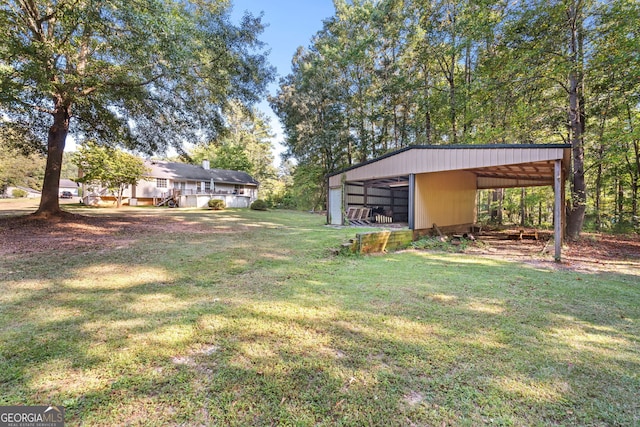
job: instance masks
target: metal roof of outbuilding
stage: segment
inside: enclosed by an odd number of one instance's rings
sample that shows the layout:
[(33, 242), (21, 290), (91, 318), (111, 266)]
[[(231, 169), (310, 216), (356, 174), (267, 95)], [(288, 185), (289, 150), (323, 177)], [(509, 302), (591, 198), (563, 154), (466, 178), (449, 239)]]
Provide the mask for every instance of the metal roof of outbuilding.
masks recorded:
[(382, 156), (342, 170), (329, 175), (329, 186), (336, 186), (343, 177), (348, 181), (368, 181), (383, 184), (385, 180), (405, 175), (456, 170), (467, 170), (475, 173), (478, 178), (478, 188), (495, 188), (515, 186), (548, 185), (553, 182), (554, 160), (562, 160), (565, 170), (569, 169), (570, 151), (571, 146), (567, 144), (494, 144), (490, 145), (447, 145), (409, 146)]

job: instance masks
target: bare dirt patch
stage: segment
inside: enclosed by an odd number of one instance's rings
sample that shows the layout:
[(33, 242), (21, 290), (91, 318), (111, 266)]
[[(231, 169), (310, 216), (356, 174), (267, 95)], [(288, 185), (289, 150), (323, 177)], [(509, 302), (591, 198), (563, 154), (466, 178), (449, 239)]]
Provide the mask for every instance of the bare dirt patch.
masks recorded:
[[(554, 244), (551, 232), (538, 232), (538, 240), (511, 240), (507, 236), (517, 234), (519, 230), (502, 230), (482, 234), (477, 236), (477, 242), (466, 248), (463, 252), (493, 258), (521, 262), (528, 264), (556, 269), (564, 269), (588, 272), (615, 272), (640, 274), (640, 235), (613, 235), (597, 233), (583, 233), (577, 241), (565, 241), (562, 250), (562, 261), (557, 264), (553, 258), (554, 252)], [(527, 232), (534, 233), (533, 229)]]
[(229, 232), (229, 229), (212, 228), (197, 222), (180, 220), (169, 215), (145, 214), (109, 216), (101, 215), (95, 216), (67, 214), (45, 220), (29, 215), (0, 217), (0, 256), (50, 252), (55, 251), (65, 252), (70, 251), (103, 250), (115, 247), (125, 247), (144, 238), (159, 234), (190, 232), (191, 234)]
[(103, 248), (125, 245), (134, 240), (134, 236), (148, 233), (148, 225), (138, 221), (134, 222), (130, 219), (123, 218), (97, 217), (75, 215), (52, 218), (45, 220), (27, 216), (0, 218), (0, 238), (2, 242), (0, 249), (0, 255), (39, 253), (54, 251), (67, 251), (80, 249)]

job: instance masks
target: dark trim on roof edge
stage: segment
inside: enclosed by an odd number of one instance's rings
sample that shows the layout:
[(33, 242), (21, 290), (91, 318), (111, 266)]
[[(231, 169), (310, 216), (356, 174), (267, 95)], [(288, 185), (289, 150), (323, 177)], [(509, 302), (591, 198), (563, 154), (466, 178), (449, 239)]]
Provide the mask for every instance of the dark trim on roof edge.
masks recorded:
[[(182, 179), (191, 180), (197, 180), (202, 178), (196, 177), (190, 177), (183, 174), (179, 173), (178, 168), (186, 168), (206, 173), (210, 178), (214, 178), (217, 183), (233, 185), (253, 185), (259, 188), (260, 182), (247, 172), (227, 169), (212, 168), (206, 169), (199, 165), (195, 164), (162, 160), (158, 160), (144, 159), (144, 162), (156, 167), (163, 167), (172, 171)], [(212, 177), (213, 174), (233, 175), (239, 178), (235, 181), (229, 181)], [(147, 176), (154, 178), (154, 175), (151, 174)], [(244, 179), (244, 176), (248, 177), (250, 180)], [(237, 175), (242, 175), (242, 178)]]
[(467, 149), (494, 149), (517, 148), (529, 149), (550, 148), (555, 148), (568, 149), (572, 148), (571, 144), (499, 144), (473, 145), (411, 145), (383, 155), (379, 157), (357, 164), (333, 173), (328, 174), (327, 178), (376, 162), (413, 149)]

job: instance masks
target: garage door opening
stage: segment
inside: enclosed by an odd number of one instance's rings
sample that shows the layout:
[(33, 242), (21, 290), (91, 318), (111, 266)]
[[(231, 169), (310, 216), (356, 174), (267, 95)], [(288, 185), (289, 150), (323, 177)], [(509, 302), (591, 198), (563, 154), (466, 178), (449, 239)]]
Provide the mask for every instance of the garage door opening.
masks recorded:
[(374, 225), (379, 224), (401, 226), (408, 226), (409, 218), (409, 175), (391, 178), (350, 182), (345, 183), (346, 207), (345, 211), (347, 219), (353, 225)]

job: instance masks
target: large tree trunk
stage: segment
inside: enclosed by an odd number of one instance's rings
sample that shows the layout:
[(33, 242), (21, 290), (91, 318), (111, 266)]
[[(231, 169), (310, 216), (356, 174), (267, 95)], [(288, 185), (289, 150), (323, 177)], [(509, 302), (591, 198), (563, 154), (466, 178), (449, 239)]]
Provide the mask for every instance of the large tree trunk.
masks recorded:
[(566, 234), (569, 239), (577, 239), (582, 229), (586, 210), (586, 186), (584, 170), (584, 151), (583, 138), (585, 127), (584, 84), (583, 63), (584, 59), (583, 50), (583, 20), (580, 2), (576, 2), (569, 7), (568, 16), (571, 26), (571, 70), (569, 74), (569, 120), (571, 128), (571, 141), (573, 158), (571, 206), (568, 213)]
[(448, 78), (449, 84), (450, 122), (451, 120), (451, 144), (457, 145), (458, 143), (457, 114), (456, 116), (456, 89), (454, 77), (455, 57), (456, 56), (452, 55), (451, 62), (452, 67)]
[(582, 139), (577, 143), (572, 141), (573, 161), (573, 171), (571, 204), (567, 218), (567, 237), (570, 239), (577, 239), (582, 229), (586, 210), (586, 186), (584, 172), (584, 152), (582, 144)]
[(499, 190), (495, 189), (489, 193), (489, 199), (488, 204), (490, 215), (490, 222), (493, 224), (500, 224), (498, 217), (498, 211), (499, 213), (498, 204), (498, 191)]
[(490, 221), (492, 224), (503, 225), (503, 209), (504, 189), (500, 188), (492, 191), (490, 196), (490, 200), (489, 204), (490, 208)]
[(59, 203), (59, 184), (61, 172), (63, 155), (64, 149), (69, 128), (69, 111), (68, 107), (62, 105), (59, 101), (53, 117), (55, 121), (49, 130), (47, 143), (48, 147), (47, 160), (40, 204), (38, 209), (35, 213), (35, 215), (45, 218), (53, 216), (57, 216), (62, 213)]
[(428, 68), (425, 66), (423, 71), (424, 73), (424, 86), (423, 97), (426, 103), (424, 115), (425, 137), (425, 142), (428, 146), (432, 144), (432, 126), (430, 102), (430, 77)]

